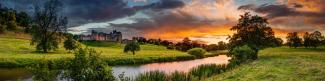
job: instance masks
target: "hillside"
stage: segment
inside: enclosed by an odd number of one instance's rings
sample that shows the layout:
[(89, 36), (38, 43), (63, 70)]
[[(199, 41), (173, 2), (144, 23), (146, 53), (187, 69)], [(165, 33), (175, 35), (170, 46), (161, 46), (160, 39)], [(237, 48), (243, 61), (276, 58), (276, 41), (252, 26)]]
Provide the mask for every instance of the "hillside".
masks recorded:
[(298, 49), (284, 47), (276, 48), (270, 48), (260, 51), (260, 55), (258, 60), (251, 62), (253, 63), (244, 64), (231, 71), (229, 71), (219, 75), (217, 75), (206, 80), (207, 81), (262, 81), (324, 81), (325, 79), (325, 46), (316, 49), (312, 48), (296, 48)]
[[(174, 50), (169, 50), (162, 46), (152, 45), (141, 45), (141, 50), (134, 55), (130, 53), (124, 53), (123, 50), (124, 45), (123, 44), (119, 44), (103, 42), (93, 42), (89, 43), (86, 43), (82, 46), (86, 47), (86, 44), (88, 48), (93, 48), (97, 51), (102, 52), (102, 58), (104, 58), (108, 63), (113, 65), (118, 64), (139, 64), (153, 62), (171, 61), (180, 60), (193, 59), (193, 56), (191, 56), (183, 52), (178, 51)], [(69, 53), (62, 47), (56, 51), (51, 52), (46, 54), (38, 52), (36, 52), (34, 46), (30, 46), (30, 37), (27, 35), (22, 34), (21, 37), (15, 37), (12, 35), (1, 35), (0, 38), (0, 62), (1, 66), (17, 66), (15, 65), (22, 66), (32, 63), (38, 60), (48, 60), (61, 59), (74, 57), (73, 53)]]

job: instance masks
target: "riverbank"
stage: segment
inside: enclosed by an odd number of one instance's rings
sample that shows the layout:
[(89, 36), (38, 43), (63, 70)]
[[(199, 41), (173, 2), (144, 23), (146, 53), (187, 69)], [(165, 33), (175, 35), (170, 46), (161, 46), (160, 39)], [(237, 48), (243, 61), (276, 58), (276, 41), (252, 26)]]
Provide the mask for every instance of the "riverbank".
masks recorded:
[(297, 49), (285, 47), (274, 48), (270, 48), (263, 50), (259, 53), (259, 59), (250, 63), (240, 65), (234, 69), (218, 75), (208, 78), (202, 81), (321, 81), (325, 80), (325, 65), (325, 46), (321, 46), (323, 47), (315, 48), (297, 48)]
[[(141, 45), (141, 51), (137, 52), (135, 56), (130, 53), (123, 53), (123, 44), (105, 43), (100, 42), (102, 43), (94, 42), (96, 43), (87, 43), (87, 44), (89, 48), (93, 48), (98, 51), (103, 53), (101, 54), (102, 58), (110, 65), (121, 65), (138, 64), (142, 64), (158, 62), (182, 61), (187, 60), (191, 60), (196, 59), (195, 57), (190, 55), (185, 52), (182, 52), (174, 50), (170, 50), (166, 49), (166, 47), (154, 45)], [(46, 54), (38, 52), (36, 52), (34, 46), (30, 45), (29, 37), (22, 34), (23, 35), (19, 35), (16, 37), (10, 37), (13, 35), (10, 35), (0, 36), (0, 67), (23, 67), (40, 62), (45, 61), (53, 61), (58, 63), (66, 61), (74, 57), (74, 54), (70, 53), (67, 52), (69, 51), (64, 50), (63, 47), (54, 52), (46, 53)], [(214, 56), (220, 55), (218, 54), (226, 53), (226, 51), (220, 51), (218, 52), (209, 53), (205, 56), (209, 57)]]

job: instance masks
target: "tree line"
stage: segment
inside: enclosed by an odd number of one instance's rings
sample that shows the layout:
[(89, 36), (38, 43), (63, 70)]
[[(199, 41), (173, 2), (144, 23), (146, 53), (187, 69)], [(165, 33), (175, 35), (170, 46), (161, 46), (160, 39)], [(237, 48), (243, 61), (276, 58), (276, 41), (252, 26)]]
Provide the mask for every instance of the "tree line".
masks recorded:
[(325, 42), (325, 37), (323, 36), (322, 36), (321, 32), (317, 31), (310, 33), (309, 32), (305, 32), (302, 38), (299, 37), (298, 32), (294, 32), (288, 33), (288, 35), (286, 37), (287, 41), (286, 45), (290, 47), (294, 47), (295, 48), (303, 46), (306, 48), (308, 48), (312, 47), (316, 48), (321, 45), (323, 44), (324, 46)]
[(31, 24), (32, 20), (30, 16), (25, 12), (20, 12), (15, 10), (11, 8), (3, 7), (0, 3), (0, 34), (2, 34), (6, 32), (7, 31), (20, 32), (22, 31), (28, 33), (31, 28)]
[(148, 39), (144, 37), (133, 37), (132, 40), (136, 41), (140, 44), (149, 44), (160, 45), (164, 46), (168, 49), (183, 51), (186, 51), (193, 48), (203, 48), (208, 51), (221, 50), (226, 50), (228, 48), (228, 44), (227, 43), (222, 41), (218, 42), (218, 44), (209, 44), (209, 45), (204, 43), (204, 42), (193, 40), (189, 39), (191, 38), (186, 37), (179, 42), (172, 42), (167, 40), (155, 39)]

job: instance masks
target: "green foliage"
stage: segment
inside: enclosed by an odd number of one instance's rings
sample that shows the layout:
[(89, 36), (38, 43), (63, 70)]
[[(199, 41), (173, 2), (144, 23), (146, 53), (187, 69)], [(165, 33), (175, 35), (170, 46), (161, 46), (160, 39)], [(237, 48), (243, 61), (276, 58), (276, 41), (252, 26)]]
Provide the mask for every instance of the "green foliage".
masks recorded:
[(295, 47), (296, 48), (302, 45), (302, 39), (300, 38), (299, 37), (297, 32), (291, 32), (293, 33), (288, 33), (287, 38), (286, 36), (287, 40), (287, 45), (290, 47)]
[(188, 54), (193, 55), (199, 58), (203, 58), (206, 52), (203, 48), (195, 48), (188, 50)]
[(111, 81), (115, 80), (115, 79), (111, 72), (111, 68), (104, 62), (102, 61), (100, 57), (100, 53), (97, 52), (93, 49), (87, 49), (89, 48), (81, 49), (81, 48), (75, 53), (75, 57), (68, 66), (67, 70), (64, 71), (64, 74), (65, 78), (73, 79), (71, 80), (76, 81)]
[(30, 20), (31, 20), (27, 13), (23, 12), (17, 12), (16, 10), (4, 7), (0, 7), (0, 26), (1, 24), (0, 29), (0, 33), (4, 33), (6, 31), (10, 31), (19, 32), (18, 30), (23, 27), (27, 27), (26, 26), (31, 24)]
[(253, 16), (249, 13), (248, 12), (243, 15), (241, 15), (241, 17), (238, 21), (237, 25), (234, 26), (230, 29), (233, 31), (237, 31), (230, 37), (229, 41), (230, 45), (230, 50), (238, 46), (248, 45), (253, 48), (257, 53), (258, 51), (258, 50), (273, 46), (274, 42), (277, 42), (273, 39), (275, 39), (274, 33), (268, 22), (266, 18), (261, 17), (257, 15)]
[(134, 42), (131, 42), (125, 45), (124, 50), (124, 52), (128, 52), (131, 51), (133, 55), (135, 55), (135, 51), (140, 51), (140, 46), (136, 41), (132, 41)]
[(238, 60), (240, 62), (245, 62), (245, 61), (250, 59), (253, 60), (257, 57), (257, 53), (247, 45), (243, 45), (245, 46), (239, 46), (234, 48), (230, 53), (232, 55), (232, 59)]
[(167, 76), (164, 72), (158, 71), (149, 71), (151, 72), (147, 72), (143, 74), (138, 75), (135, 80), (136, 81), (169, 81), (167, 80)]
[(64, 41), (64, 48), (67, 50), (72, 51), (70, 50), (75, 50), (80, 47), (80, 46), (79, 42), (75, 40), (70, 36)]
[(58, 16), (59, 11), (62, 6), (62, 4), (60, 1), (56, 0), (50, 0), (45, 3), (43, 8), (36, 7), (35, 10), (35, 24), (36, 25), (32, 26), (32, 40), (31, 44), (34, 45), (36, 45), (37, 50), (39, 51), (41, 50), (46, 53), (47, 52), (51, 50), (55, 50), (58, 49), (58, 46), (61, 41), (61, 40), (63, 37), (62, 33), (66, 32), (67, 24), (67, 17), (63, 17), (59, 15)]

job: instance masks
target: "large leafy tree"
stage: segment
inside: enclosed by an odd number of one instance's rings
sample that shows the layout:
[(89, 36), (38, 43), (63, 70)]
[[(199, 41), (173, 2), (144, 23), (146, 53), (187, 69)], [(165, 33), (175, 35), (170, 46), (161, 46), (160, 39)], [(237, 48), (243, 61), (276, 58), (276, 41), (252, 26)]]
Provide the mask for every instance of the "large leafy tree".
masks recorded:
[(287, 38), (287, 43), (289, 47), (295, 47), (296, 48), (302, 45), (302, 39), (300, 38), (299, 37), (297, 32), (291, 32), (290, 34), (289, 32), (286, 38)]
[(124, 48), (124, 52), (128, 52), (131, 51), (133, 55), (135, 55), (135, 51), (140, 51), (140, 46), (138, 42), (137, 41), (133, 41), (131, 42), (126, 44)]
[(68, 34), (66, 38), (67, 38), (64, 42), (64, 48), (70, 52), (71, 50), (75, 50), (80, 47), (80, 46), (79, 42), (74, 39), (73, 40), (73, 35), (72, 34)]
[(32, 28), (32, 40), (31, 44), (34, 45), (36, 45), (37, 50), (41, 50), (44, 52), (48, 52), (49, 50), (53, 50), (57, 49), (62, 37), (64, 37), (62, 33), (66, 32), (67, 18), (59, 15), (59, 11), (61, 10), (61, 7), (63, 4), (57, 0), (50, 0), (45, 3), (43, 8), (36, 6), (35, 11), (35, 23)]
[(261, 17), (257, 15), (252, 16), (249, 12), (247, 12), (243, 15), (241, 15), (241, 17), (236, 25), (231, 28), (232, 31), (237, 31), (233, 35), (229, 37), (230, 49), (231, 50), (236, 47), (239, 46), (247, 45), (252, 48), (255, 52), (256, 53), (253, 57), (252, 59), (257, 59), (257, 56), (258, 50), (263, 49), (270, 46), (274, 45), (275, 41), (273, 40), (275, 39), (273, 30), (272, 29), (269, 25), (269, 24), (266, 18)]

